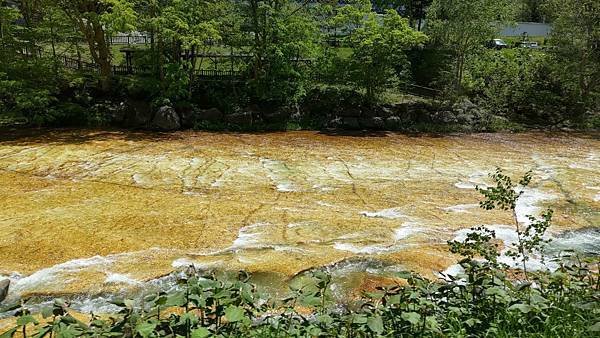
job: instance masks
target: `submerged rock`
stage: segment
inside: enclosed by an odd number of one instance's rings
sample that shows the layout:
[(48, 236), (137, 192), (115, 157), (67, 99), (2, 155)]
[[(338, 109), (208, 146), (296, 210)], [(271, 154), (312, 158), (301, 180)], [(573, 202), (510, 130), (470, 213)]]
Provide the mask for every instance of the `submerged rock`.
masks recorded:
[(176, 111), (173, 107), (169, 106), (162, 106), (157, 112), (152, 121), (152, 126), (153, 128), (166, 131), (177, 130), (181, 128), (181, 123), (180, 118)]
[(5, 301), (3, 300), (7, 297), (9, 288), (10, 286), (10, 279), (0, 280), (0, 302)]

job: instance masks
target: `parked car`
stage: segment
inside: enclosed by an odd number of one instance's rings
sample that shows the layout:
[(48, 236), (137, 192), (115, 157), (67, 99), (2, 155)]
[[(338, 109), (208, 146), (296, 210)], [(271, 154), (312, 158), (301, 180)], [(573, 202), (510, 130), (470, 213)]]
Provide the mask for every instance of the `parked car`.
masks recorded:
[(501, 39), (494, 39), (489, 42), (489, 46), (490, 48), (499, 49), (509, 48), (508, 44)]
[(532, 41), (525, 41), (517, 43), (517, 47), (522, 48), (530, 48), (535, 49), (539, 48), (539, 46), (538, 42)]

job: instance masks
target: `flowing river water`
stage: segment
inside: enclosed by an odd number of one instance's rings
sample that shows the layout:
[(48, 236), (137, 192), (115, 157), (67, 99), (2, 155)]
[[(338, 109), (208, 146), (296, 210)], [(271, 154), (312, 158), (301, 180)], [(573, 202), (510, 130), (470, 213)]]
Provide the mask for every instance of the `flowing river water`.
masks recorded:
[(500, 239), (508, 243), (514, 236), (509, 213), (479, 210), (475, 186), (490, 183), (486, 175), (500, 166), (514, 177), (532, 169), (535, 177), (517, 205), (517, 216), (523, 222), (547, 208), (555, 209), (554, 224), (550, 231), (554, 251), (573, 248), (592, 254), (600, 254), (600, 137), (596, 134), (552, 134), (538, 133), (453, 135), (440, 137), (391, 134), (337, 135), (312, 132), (241, 134), (187, 132), (160, 134), (113, 131), (63, 130), (55, 131), (0, 132), (0, 278), (11, 278), (10, 298), (65, 295), (79, 300), (80, 310), (110, 311), (100, 299), (112, 295), (171, 285), (174, 272), (189, 268), (251, 271), (256, 281), (267, 286), (288, 281), (300, 272), (317, 267), (327, 267), (343, 287), (358, 289), (380, 282), (395, 271), (411, 269), (433, 278), (440, 272), (454, 270), (457, 258), (448, 253), (445, 241), (462, 236), (469, 227), (485, 224), (495, 229)]

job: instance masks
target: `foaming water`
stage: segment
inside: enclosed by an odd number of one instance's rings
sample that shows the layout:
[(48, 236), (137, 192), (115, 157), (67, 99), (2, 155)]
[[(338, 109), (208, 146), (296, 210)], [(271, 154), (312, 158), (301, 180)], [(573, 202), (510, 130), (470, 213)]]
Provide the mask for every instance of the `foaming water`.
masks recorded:
[[(559, 257), (567, 250), (574, 250), (580, 253), (590, 255), (597, 255), (600, 251), (600, 228), (596, 227), (576, 230), (570, 230), (562, 232), (550, 232), (546, 233), (543, 239), (550, 241), (548, 244), (544, 245), (544, 253), (548, 257), (543, 257), (538, 254), (529, 255), (529, 259), (525, 264), (528, 270), (532, 271), (541, 270), (555, 270), (558, 266), (552, 259)], [(504, 225), (485, 225), (487, 229), (494, 231), (496, 238), (503, 242), (504, 247), (500, 253), (499, 262), (514, 268), (521, 268), (523, 263), (519, 260), (515, 261), (514, 259), (506, 254), (509, 249), (515, 251), (519, 239), (514, 226)], [(463, 242), (470, 231), (469, 229), (462, 229), (456, 233), (455, 241)], [(451, 266), (445, 273), (451, 275), (463, 271), (457, 266)]]
[[(188, 269), (233, 271), (244, 270), (276, 277), (264, 278), (274, 284), (277, 277), (284, 281), (306, 270), (340, 265), (339, 273), (351, 274), (353, 282), (339, 285), (361, 285), (367, 268), (370, 274), (386, 274), (386, 267), (399, 267), (431, 276), (433, 272), (456, 269), (444, 243), (462, 234), (464, 229), (481, 224), (493, 224), (503, 242), (513, 243), (516, 235), (510, 229), (511, 214), (498, 211), (488, 212), (477, 207), (480, 197), (474, 188), (491, 185), (489, 174), (499, 167), (514, 178), (532, 169), (535, 177), (517, 205), (518, 221), (528, 224), (527, 215), (539, 216), (547, 207), (555, 210), (555, 225), (549, 252), (577, 248), (589, 254), (598, 254), (596, 227), (600, 224), (600, 206), (598, 152), (600, 139), (578, 135), (512, 134), (487, 134), (432, 137), (383, 134), (375, 136), (335, 136), (310, 132), (253, 134), (181, 133), (162, 135), (120, 132), (71, 130), (22, 135), (3, 134), (0, 138), (0, 199), (4, 202), (0, 212), (0, 274), (11, 278), (10, 298), (16, 299), (23, 295), (77, 295), (110, 299), (109, 295), (172, 287), (176, 279), (171, 273)], [(83, 309), (102, 308), (101, 301), (80, 302)]]
[(441, 208), (445, 211), (447, 212), (460, 213), (469, 213), (471, 209), (475, 209), (479, 208), (479, 204), (462, 204), (458, 205)]
[(391, 209), (387, 209), (376, 211), (364, 211), (360, 213), (362, 215), (366, 217), (377, 218), (394, 219), (403, 218), (407, 217), (397, 208), (389, 208)]
[(41, 286), (56, 283), (63, 283), (66, 281), (61, 279), (63, 276), (79, 272), (90, 267), (96, 269), (106, 267), (112, 264), (115, 261), (109, 257), (95, 256), (95, 257), (73, 260), (40, 270), (26, 277), (15, 280), (11, 287), (10, 292), (18, 294), (33, 290)]
[(529, 216), (535, 217), (539, 216), (542, 209), (542, 202), (550, 201), (556, 198), (555, 195), (536, 189), (526, 188), (523, 189), (523, 193), (518, 200), (515, 208), (515, 212), (517, 217), (518, 222), (525, 224), (530, 224), (531, 222)]

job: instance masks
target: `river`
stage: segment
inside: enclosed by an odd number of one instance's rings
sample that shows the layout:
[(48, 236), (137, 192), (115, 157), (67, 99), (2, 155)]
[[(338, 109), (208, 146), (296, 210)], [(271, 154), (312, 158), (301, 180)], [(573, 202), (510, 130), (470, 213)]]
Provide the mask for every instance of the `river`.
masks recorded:
[(533, 169), (534, 179), (517, 206), (518, 219), (526, 222), (526, 215), (537, 215), (547, 207), (555, 210), (554, 224), (550, 231), (555, 250), (574, 248), (594, 254), (600, 253), (600, 136), (592, 134), (557, 134), (541, 133), (416, 136), (387, 133), (345, 135), (313, 132), (264, 133), (248, 134), (189, 132), (166, 134), (89, 130), (1, 131), (0, 147), (0, 276), (12, 279), (9, 299), (39, 295), (66, 295), (89, 300), (81, 309), (97, 309), (90, 299), (172, 283), (174, 272), (193, 266), (198, 270), (249, 271), (267, 286), (277, 280), (286, 281), (300, 272), (316, 267), (326, 267), (336, 276), (347, 276), (343, 283), (354, 288), (366, 287), (394, 271), (411, 269), (435, 279), (439, 272), (452, 270), (458, 258), (448, 253), (446, 241), (460, 236), (470, 227), (486, 223), (496, 230), (501, 240), (511, 240), (511, 216), (504, 212), (479, 210), (475, 186), (490, 183), (486, 175), (500, 166), (515, 177)]

